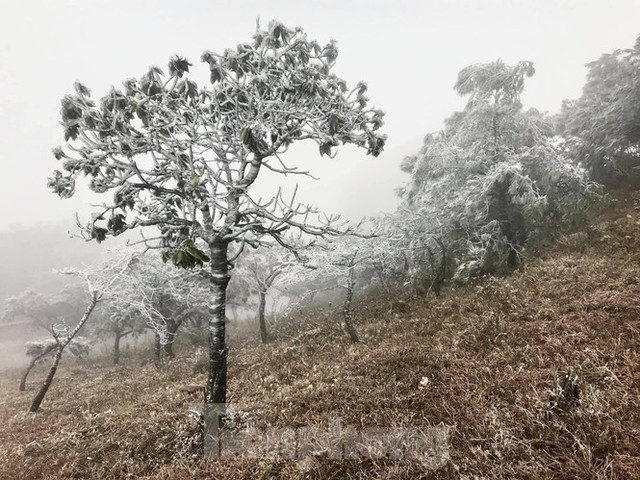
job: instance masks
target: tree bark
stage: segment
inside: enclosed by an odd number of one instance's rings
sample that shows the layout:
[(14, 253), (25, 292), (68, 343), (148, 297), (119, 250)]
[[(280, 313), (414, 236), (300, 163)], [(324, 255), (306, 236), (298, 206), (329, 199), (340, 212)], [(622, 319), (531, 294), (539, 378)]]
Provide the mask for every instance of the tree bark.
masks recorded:
[(174, 341), (178, 331), (180, 323), (176, 322), (172, 320), (166, 320), (167, 330), (167, 340), (163, 347), (165, 358), (176, 358), (173, 350)]
[(350, 266), (348, 271), (347, 294), (343, 306), (343, 321), (345, 330), (354, 344), (360, 341), (352, 322), (351, 305), (353, 297), (355, 284), (354, 277), (354, 266)]
[(211, 265), (211, 301), (208, 338), (209, 348), (209, 371), (205, 393), (205, 403), (226, 404), (227, 384), (227, 362), (228, 350), (225, 335), (225, 323), (226, 289), (230, 279), (228, 257), (228, 242), (218, 240), (210, 243)]
[(258, 293), (259, 299), (259, 307), (258, 312), (259, 320), (259, 324), (261, 339), (262, 343), (268, 343), (268, 334), (266, 326), (265, 312), (266, 304), (266, 291), (261, 288)]
[(64, 344), (60, 344), (56, 350), (53, 363), (45, 380), (37, 394), (34, 399), (30, 408), (30, 412), (37, 412), (52, 382), (54, 377), (64, 349)]
[(122, 335), (118, 331), (115, 336), (114, 342), (113, 355), (113, 364), (115, 365), (119, 365), (120, 357), (120, 342)]

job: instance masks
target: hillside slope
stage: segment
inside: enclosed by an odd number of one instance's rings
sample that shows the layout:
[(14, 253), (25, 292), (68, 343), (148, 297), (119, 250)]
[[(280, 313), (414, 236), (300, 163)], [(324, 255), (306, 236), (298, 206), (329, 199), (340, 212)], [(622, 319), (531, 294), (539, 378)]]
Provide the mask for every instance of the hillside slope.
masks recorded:
[[(264, 346), (253, 343), (233, 349), (230, 370), (230, 404), (238, 421), (260, 427), (323, 426), (334, 418), (351, 427), (449, 426), (449, 463), (437, 471), (426, 470), (420, 463), (398, 459), (332, 459), (322, 455), (299, 462), (264, 458), (202, 462), (195, 422), (188, 413), (194, 400), (179, 391), (180, 386), (203, 378), (187, 379), (191, 367), (186, 357), (159, 371), (148, 367), (95, 365), (91, 370), (78, 364), (63, 367), (39, 415), (25, 413), (34, 387), (24, 395), (16, 391), (17, 372), (7, 373), (0, 381), (0, 478), (41, 478), (268, 479), (382, 478), (495, 479), (627, 479), (640, 477), (640, 215), (625, 202), (584, 232), (558, 236), (556, 246), (508, 278), (484, 280), (464, 287), (447, 289), (439, 299), (388, 300), (381, 296), (357, 306), (361, 344), (349, 345), (332, 318), (317, 320), (306, 333)], [(578, 378), (577, 400), (559, 392), (558, 382), (570, 371)]]

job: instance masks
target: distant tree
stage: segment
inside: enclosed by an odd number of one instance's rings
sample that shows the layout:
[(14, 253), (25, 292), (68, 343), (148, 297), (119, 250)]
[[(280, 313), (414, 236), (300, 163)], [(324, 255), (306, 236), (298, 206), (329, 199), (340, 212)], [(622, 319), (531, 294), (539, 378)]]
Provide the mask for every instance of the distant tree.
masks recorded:
[[(34, 359), (25, 373), (21, 382), (21, 391), (26, 383), (26, 378), (33, 365), (48, 356), (53, 356), (52, 363), (44, 382), (34, 398), (30, 408), (31, 412), (37, 412), (53, 380), (64, 351), (68, 347), (77, 354), (81, 354), (86, 346), (84, 340), (79, 340), (77, 336), (89, 319), (98, 303), (102, 301), (109, 292), (112, 286), (129, 266), (131, 258), (127, 258), (118, 262), (110, 261), (108, 265), (99, 265), (93, 270), (86, 270), (82, 271), (70, 269), (63, 272), (67, 274), (80, 277), (86, 283), (86, 295), (84, 299), (74, 298), (74, 308), (69, 307), (70, 302), (56, 298), (50, 300), (43, 296), (29, 292), (20, 297), (9, 299), (6, 315), (20, 314), (34, 319), (51, 333), (52, 339), (48, 341), (40, 342), (28, 346), (28, 352)], [(85, 308), (82, 312), (78, 313), (78, 306)], [(75, 323), (69, 323), (73, 318)], [(61, 309), (61, 305), (68, 306)]]
[(139, 256), (134, 264), (119, 280), (119, 294), (111, 298), (106, 305), (115, 321), (110, 322), (110, 326), (121, 328), (129, 322), (129, 333), (135, 331), (136, 320), (145, 327), (153, 331), (155, 339), (155, 360), (157, 365), (162, 364), (165, 358), (174, 358), (174, 342), (182, 325), (194, 316), (201, 317), (207, 311), (208, 283), (198, 272), (188, 272), (166, 264), (157, 256), (148, 254)]
[[(244, 43), (221, 54), (206, 51), (201, 58), (210, 69), (210, 86), (200, 87), (185, 75), (192, 64), (178, 55), (170, 58), (167, 77), (155, 66), (139, 80), (128, 79), (123, 90), (113, 89), (97, 103), (92, 100), (88, 87), (76, 83), (76, 93), (62, 99), (62, 121), (68, 148), (54, 148), (54, 155), (62, 162), (62, 171), (56, 170), (48, 184), (62, 198), (74, 195), (76, 178), (87, 175), (92, 191), (113, 194), (87, 226), (89, 237), (102, 242), (107, 236), (145, 227), (157, 227), (147, 244), (163, 249), (164, 257), (181, 267), (190, 268), (210, 262), (211, 314), (209, 325), (210, 364), (205, 400), (210, 403), (226, 403), (227, 349), (225, 338), (225, 296), (230, 277), (230, 265), (244, 244), (258, 245), (267, 236), (284, 245), (283, 232), (294, 227), (310, 235), (339, 234), (333, 219), (315, 223), (312, 209), (286, 200), (280, 190), (264, 203), (249, 192), (263, 168), (282, 174), (304, 173), (285, 165), (281, 158), (295, 142), (307, 140), (317, 143), (321, 155), (333, 155), (334, 147), (346, 143), (361, 147), (374, 156), (382, 151), (386, 138), (377, 132), (382, 125), (382, 112), (369, 107), (363, 82), (350, 91), (344, 81), (331, 72), (339, 52), (334, 41), (324, 46), (308, 39), (301, 28), (291, 29), (274, 20), (265, 31), (258, 27), (251, 43)], [(233, 243), (239, 245), (230, 254), (229, 246)]]
[(114, 365), (119, 365), (121, 356), (121, 343), (123, 339), (131, 335), (141, 334), (144, 329), (144, 324), (141, 320), (138, 311), (130, 304), (123, 304), (122, 300), (127, 297), (118, 294), (117, 300), (106, 300), (100, 310), (101, 314), (94, 330), (95, 335), (102, 337), (108, 335), (113, 337), (112, 360)]
[(392, 213), (373, 219), (377, 235), (369, 240), (367, 247), (370, 257), (370, 262), (375, 275), (383, 289), (390, 293), (390, 283), (403, 288), (411, 286), (415, 294), (425, 294), (432, 291), (438, 296), (450, 266), (449, 251), (440, 234), (434, 233), (430, 230), (424, 231), (425, 226), (432, 229), (433, 225), (418, 212), (403, 206)]
[(469, 98), (464, 111), (456, 113), (446, 120), (444, 131), (425, 136), (424, 144), (418, 155), (405, 159), (403, 169), (412, 175), (410, 182), (401, 192), (402, 210), (408, 213), (408, 241), (415, 243), (416, 239), (439, 238), (439, 251), (450, 253), (443, 265), (455, 260), (454, 278), (464, 282), (472, 275), (513, 267), (519, 263), (522, 249), (532, 234), (548, 225), (580, 216), (593, 197), (594, 188), (586, 179), (585, 172), (574, 166), (558, 140), (554, 139), (551, 122), (535, 109), (523, 111), (520, 99), (525, 80), (534, 73), (532, 62), (521, 62), (512, 67), (497, 61), (487, 64), (472, 65), (460, 71), (455, 87), (457, 92)]
[(279, 284), (287, 285), (298, 279), (296, 273), (304, 268), (289, 251), (276, 245), (265, 245), (254, 251), (246, 253), (236, 266), (237, 274), (247, 279), (258, 298), (258, 321), (261, 339), (262, 343), (267, 343), (269, 339), (265, 314), (266, 310), (267, 296), (271, 290)]
[[(6, 299), (0, 314), (0, 320), (9, 321), (16, 318), (26, 319), (49, 333), (53, 334), (54, 328), (66, 319), (81, 316), (84, 300), (85, 300), (81, 285), (75, 284), (69, 284), (63, 288), (58, 295), (46, 295), (28, 290), (19, 295)], [(27, 354), (31, 359), (21, 378), (19, 390), (25, 391), (28, 376), (35, 365), (44, 362), (47, 358), (51, 357), (57, 346), (54, 337), (45, 340), (25, 343)], [(69, 348), (76, 356), (80, 356), (84, 353), (83, 349), (87, 340), (77, 337), (77, 341), (72, 341)]]
[(245, 315), (247, 309), (251, 310), (256, 306), (254, 297), (253, 282), (249, 276), (240, 274), (238, 269), (233, 275), (229, 283), (226, 294), (227, 314), (228, 320), (234, 321), (239, 320), (241, 316)]
[(65, 287), (56, 295), (46, 295), (31, 290), (27, 290), (19, 295), (11, 297), (5, 300), (0, 317), (8, 321), (17, 318), (27, 319), (37, 326), (50, 333), (51, 328), (65, 318), (74, 316), (82, 313), (82, 303), (84, 299), (84, 293), (80, 284), (70, 284)]
[(587, 64), (588, 69), (587, 80), (581, 97), (576, 100), (564, 102), (561, 114), (557, 118), (559, 133), (573, 140), (572, 146), (574, 155), (590, 172), (594, 180), (611, 185), (625, 184), (636, 187), (640, 178), (637, 169), (640, 165), (640, 36), (632, 49), (617, 50), (609, 54), (604, 54), (597, 60)]
[(344, 291), (344, 298), (341, 309), (342, 317), (342, 327), (354, 344), (360, 341), (353, 322), (352, 302), (358, 285), (358, 280), (362, 280), (365, 270), (371, 269), (372, 265), (379, 257), (374, 246), (374, 239), (361, 237), (344, 237), (327, 243), (313, 250), (307, 263), (308, 277), (320, 277), (333, 289), (338, 288)]
[[(35, 365), (43, 362), (56, 351), (58, 344), (54, 338), (38, 341), (25, 342), (26, 353), (31, 359), (21, 378), (19, 390), (25, 392), (27, 379), (29, 374)], [(79, 358), (86, 356), (89, 353), (90, 345), (88, 338), (78, 336), (70, 342), (68, 347), (70, 352), (74, 355)]]

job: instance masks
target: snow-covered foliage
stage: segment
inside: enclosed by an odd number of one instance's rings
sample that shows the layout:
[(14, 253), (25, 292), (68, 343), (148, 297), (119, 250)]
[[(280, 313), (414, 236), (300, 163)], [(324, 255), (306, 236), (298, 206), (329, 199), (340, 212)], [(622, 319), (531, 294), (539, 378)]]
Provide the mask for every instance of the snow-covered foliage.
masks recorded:
[(594, 180), (611, 185), (626, 185), (631, 188), (637, 188), (639, 180), (638, 169), (640, 162), (640, 37), (637, 37), (634, 47), (601, 55), (598, 59), (588, 64), (587, 80), (580, 98), (564, 102), (562, 111), (556, 118), (558, 133), (568, 138), (571, 142), (570, 154), (587, 169)]
[[(25, 342), (26, 355), (35, 358), (44, 358), (47, 354), (52, 353), (57, 348), (58, 344), (55, 339), (51, 338), (45, 340)], [(70, 341), (68, 348), (71, 353), (77, 357), (83, 357), (89, 354), (91, 346), (91, 341), (85, 337), (78, 336)]]
[(209, 296), (209, 284), (198, 270), (190, 271), (180, 270), (164, 262), (156, 255), (148, 254), (138, 256), (132, 266), (120, 279), (118, 285), (118, 295), (110, 298), (106, 304), (108, 322), (113, 328), (129, 324), (128, 331), (134, 331), (141, 323), (153, 331), (156, 336), (159, 346), (166, 355), (173, 356), (172, 346), (179, 329), (190, 317), (207, 315)]
[(176, 55), (169, 60), (167, 76), (159, 67), (153, 67), (139, 79), (126, 79), (123, 89), (114, 89), (96, 102), (86, 86), (76, 83), (74, 93), (62, 99), (62, 122), (65, 132), (66, 148), (57, 147), (53, 152), (62, 165), (49, 182), (50, 189), (62, 197), (73, 196), (77, 177), (87, 175), (91, 189), (97, 193), (112, 192), (112, 198), (88, 225), (89, 235), (99, 241), (130, 229), (154, 225), (160, 227), (160, 237), (155, 241), (175, 263), (188, 267), (199, 265), (208, 258), (193, 241), (235, 240), (256, 241), (265, 234), (279, 236), (288, 227), (297, 227), (309, 232), (323, 233), (327, 228), (311, 223), (310, 208), (285, 199), (279, 191), (267, 203), (251, 196), (250, 188), (262, 168), (285, 174), (305, 173), (284, 164), (282, 157), (295, 142), (307, 140), (317, 143), (321, 155), (332, 155), (338, 144), (353, 144), (376, 156), (382, 151), (386, 138), (379, 133), (384, 113), (369, 106), (366, 83), (361, 82), (351, 89), (331, 71), (339, 54), (334, 40), (323, 46), (308, 38), (301, 28), (291, 29), (273, 20), (267, 30), (257, 29), (250, 43), (243, 43), (221, 54), (205, 51), (200, 59), (211, 70), (210, 86), (199, 86), (187, 75), (192, 65), (187, 59)]
[(552, 126), (547, 118), (534, 109), (523, 111), (520, 101), (525, 79), (533, 74), (533, 66), (529, 61), (510, 66), (498, 61), (487, 64), (473, 65), (461, 71), (455, 89), (462, 95), (468, 96), (467, 108), (449, 118), (442, 132), (428, 135), (419, 154), (404, 160), (403, 169), (412, 175), (409, 184), (400, 192), (403, 202), (400, 210), (407, 215), (407, 238), (409, 243), (438, 234), (453, 263), (455, 280), (466, 281), (473, 275), (495, 271), (517, 264), (528, 240), (540, 230), (556, 222), (576, 221), (592, 201), (597, 188), (587, 181), (586, 173), (564, 156), (563, 145), (552, 137)]

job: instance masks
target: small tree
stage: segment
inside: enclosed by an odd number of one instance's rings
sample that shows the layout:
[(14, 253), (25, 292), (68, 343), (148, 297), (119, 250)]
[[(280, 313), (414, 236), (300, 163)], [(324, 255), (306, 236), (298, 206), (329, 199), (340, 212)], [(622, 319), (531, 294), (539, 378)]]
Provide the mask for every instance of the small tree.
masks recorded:
[[(321, 155), (333, 155), (334, 146), (347, 143), (366, 148), (368, 154), (379, 155), (386, 138), (377, 133), (382, 124), (382, 112), (369, 107), (364, 82), (349, 90), (345, 82), (332, 73), (338, 53), (334, 40), (324, 46), (308, 39), (302, 28), (290, 29), (274, 20), (266, 31), (258, 27), (252, 41), (218, 54), (207, 51), (200, 58), (210, 69), (210, 86), (200, 87), (186, 75), (192, 65), (184, 58), (176, 55), (169, 60), (168, 76), (154, 66), (140, 80), (127, 79), (124, 90), (113, 89), (97, 103), (92, 100), (88, 87), (76, 83), (76, 93), (62, 99), (62, 121), (68, 148), (54, 148), (54, 156), (64, 162), (49, 181), (50, 188), (61, 197), (73, 196), (78, 175), (90, 177), (89, 188), (98, 193), (112, 192), (112, 201), (106, 202), (87, 227), (90, 238), (101, 241), (109, 236), (144, 227), (157, 227), (148, 243), (163, 250), (165, 258), (184, 268), (196, 267), (210, 261), (211, 315), (209, 326), (209, 374), (206, 391), (207, 403), (226, 403), (227, 346), (225, 339), (225, 304), (231, 263), (246, 242), (257, 246), (265, 235), (284, 245), (283, 232), (294, 226), (309, 235), (338, 234), (332, 218), (314, 224), (311, 209), (284, 199), (280, 190), (264, 203), (249, 192), (263, 168), (282, 174), (304, 173), (284, 164), (281, 157), (295, 143), (305, 140), (316, 142)], [(229, 244), (239, 244), (229, 257)]]
[(345, 237), (315, 249), (307, 265), (310, 270), (310, 276), (319, 276), (329, 280), (333, 288), (340, 288), (344, 290), (345, 295), (342, 307), (342, 327), (349, 337), (352, 343), (361, 341), (353, 324), (352, 303), (356, 289), (358, 279), (366, 268), (370, 268), (377, 258), (374, 249), (368, 249), (373, 239), (356, 237)]
[(136, 335), (141, 333), (144, 329), (144, 325), (140, 320), (138, 311), (129, 304), (124, 304), (122, 292), (112, 300), (111, 298), (103, 304), (104, 306), (101, 310), (101, 315), (94, 331), (99, 336), (111, 335), (113, 339), (112, 360), (114, 365), (119, 365), (121, 356), (121, 343), (123, 339), (131, 335)]
[[(110, 268), (99, 268), (98, 274), (92, 272), (72, 270), (68, 270), (66, 273), (79, 276), (85, 281), (88, 295), (88, 299), (84, 312), (73, 327), (68, 326), (64, 319), (59, 323), (52, 326), (51, 333), (55, 342), (55, 348), (53, 352), (53, 361), (44, 382), (34, 398), (30, 408), (30, 412), (37, 412), (53, 380), (63, 353), (66, 347), (71, 344), (90, 317), (96, 306), (105, 296), (116, 281), (129, 266), (130, 259), (127, 259), (125, 265), (115, 272)], [(105, 278), (105, 272), (110, 272)]]
[[(19, 317), (28, 319), (34, 324), (53, 335), (54, 327), (64, 321), (65, 318), (72, 318), (82, 315), (81, 306), (84, 300), (84, 296), (81, 286), (74, 284), (65, 286), (58, 295), (45, 295), (29, 290), (17, 296), (8, 298), (4, 303), (1, 318), (8, 319)], [(26, 343), (27, 355), (32, 359), (22, 375), (19, 389), (23, 392), (26, 388), (26, 383), (29, 374), (36, 364), (41, 363), (53, 354), (57, 345), (53, 337), (47, 340)], [(82, 353), (80, 346), (83, 342), (71, 342), (71, 353)]]
[(203, 277), (197, 273), (191, 273), (176, 269), (161, 262), (159, 258), (147, 256), (144, 260), (140, 262), (131, 270), (129, 281), (132, 296), (129, 300), (131, 306), (138, 311), (145, 321), (148, 327), (153, 330), (156, 338), (156, 361), (161, 364), (162, 358), (175, 358), (173, 347), (179, 330), (188, 319), (195, 316), (200, 317), (207, 309), (207, 283)]
[(200, 318), (207, 310), (207, 299), (208, 293), (206, 280), (200, 274), (177, 269), (166, 264), (157, 256), (148, 254), (139, 256), (134, 264), (120, 279), (118, 285), (119, 293), (105, 302), (107, 320), (103, 322), (102, 329), (115, 334), (114, 355), (118, 355), (120, 338), (147, 328), (155, 334), (155, 360), (158, 365), (166, 358), (174, 358), (173, 345), (181, 326), (192, 317)]
[[(21, 378), (19, 389), (21, 391), (26, 391), (26, 382), (29, 374), (35, 365), (43, 362), (56, 351), (58, 344), (55, 339), (48, 339), (41, 341), (33, 341), (25, 343), (26, 353), (31, 359)], [(90, 344), (87, 338), (77, 336), (69, 344), (68, 348), (72, 354), (79, 358), (87, 355), (90, 348)]]
[(258, 321), (261, 339), (262, 343), (267, 343), (269, 339), (266, 322), (266, 310), (267, 296), (273, 287), (275, 287), (280, 283), (284, 285), (294, 280), (288, 273), (295, 274), (301, 267), (292, 254), (286, 250), (273, 245), (265, 245), (254, 251), (244, 255), (240, 262), (236, 266), (239, 275), (245, 276), (251, 284), (258, 298)]

